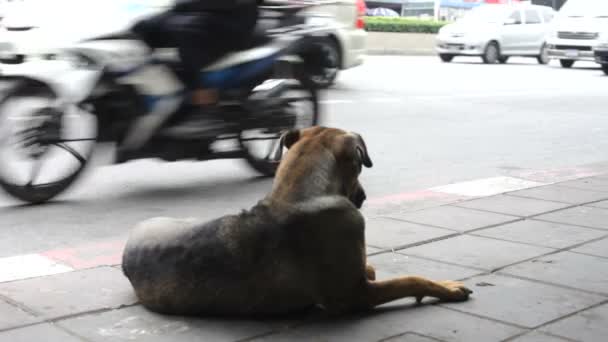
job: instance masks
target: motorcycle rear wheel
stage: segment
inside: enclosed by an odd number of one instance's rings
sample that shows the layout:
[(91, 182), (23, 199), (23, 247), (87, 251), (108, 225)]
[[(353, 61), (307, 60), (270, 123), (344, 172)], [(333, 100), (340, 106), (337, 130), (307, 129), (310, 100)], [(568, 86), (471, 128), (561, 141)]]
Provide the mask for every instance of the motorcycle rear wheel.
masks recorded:
[[(320, 107), (317, 86), (301, 78), (293, 80), (289, 87), (277, 95), (276, 98), (281, 99), (287, 99), (285, 108), (279, 115), (288, 115), (295, 120), (285, 120), (291, 122), (285, 125), (277, 127), (272, 125), (272, 122), (268, 121), (266, 127), (262, 127), (244, 130), (239, 136), (239, 143), (245, 155), (246, 162), (255, 170), (262, 175), (268, 177), (273, 177), (277, 170), (281, 160), (276, 158), (278, 149), (283, 148), (280, 144), (280, 137), (284, 132), (294, 129), (302, 129), (318, 125), (320, 117)], [(285, 117), (272, 119), (284, 122)], [(259, 136), (250, 136), (255, 130)], [(261, 154), (256, 150), (262, 150), (266, 151)], [(300, 108), (301, 112), (293, 113)], [(295, 107), (299, 103), (302, 107)], [(263, 144), (256, 146), (260, 141)]]
[[(91, 118), (94, 128), (87, 133), (81, 122), (72, 127), (74, 117), (84, 117), (74, 108), (67, 110), (56, 108), (58, 95), (49, 85), (40, 82), (29, 80), (23, 80), (11, 87), (0, 101), (0, 187), (14, 198), (32, 204), (39, 204), (49, 201), (69, 188), (83, 172), (94, 150), (97, 132), (97, 121), (91, 114)], [(67, 137), (62, 134), (73, 127), (80, 133), (85, 131), (84, 135)], [(50, 157), (57, 157), (60, 161), (47, 163)], [(19, 105), (26, 107), (26, 111), (20, 115)], [(43, 171), (50, 171), (52, 177), (43, 175)], [(13, 111), (11, 106), (16, 104), (17, 106)], [(11, 161), (11, 157), (17, 158)], [(68, 171), (64, 174), (59, 172)]]

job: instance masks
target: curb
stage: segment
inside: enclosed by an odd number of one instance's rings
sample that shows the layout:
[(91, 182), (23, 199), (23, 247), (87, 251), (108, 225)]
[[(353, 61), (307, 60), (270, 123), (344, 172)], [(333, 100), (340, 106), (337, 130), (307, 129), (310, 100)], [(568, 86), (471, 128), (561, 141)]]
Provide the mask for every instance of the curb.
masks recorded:
[(366, 51), (366, 55), (373, 56), (435, 56), (436, 54), (434, 50), (418, 49), (369, 49)]

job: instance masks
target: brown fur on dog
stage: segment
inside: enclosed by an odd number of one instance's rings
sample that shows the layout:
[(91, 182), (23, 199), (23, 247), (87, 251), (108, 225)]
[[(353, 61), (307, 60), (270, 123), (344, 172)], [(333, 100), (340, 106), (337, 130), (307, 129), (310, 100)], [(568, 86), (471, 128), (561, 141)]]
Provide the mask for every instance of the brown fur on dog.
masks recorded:
[(336, 313), (370, 309), (378, 305), (404, 297), (414, 297), (420, 300), (427, 296), (447, 301), (467, 300), (471, 292), (462, 283), (449, 281), (437, 282), (419, 277), (402, 277), (385, 281), (376, 281), (374, 268), (366, 264), (364, 229), (365, 221), (359, 210), (366, 196), (358, 178), (363, 167), (372, 167), (372, 162), (361, 135), (331, 128), (315, 127), (286, 133), (281, 140), (288, 150), (279, 167), (271, 193), (250, 210), (237, 215), (230, 215), (209, 222), (163, 218), (144, 221), (135, 227), (124, 251), (123, 268), (142, 304), (151, 310), (173, 314), (279, 314), (319, 306)]

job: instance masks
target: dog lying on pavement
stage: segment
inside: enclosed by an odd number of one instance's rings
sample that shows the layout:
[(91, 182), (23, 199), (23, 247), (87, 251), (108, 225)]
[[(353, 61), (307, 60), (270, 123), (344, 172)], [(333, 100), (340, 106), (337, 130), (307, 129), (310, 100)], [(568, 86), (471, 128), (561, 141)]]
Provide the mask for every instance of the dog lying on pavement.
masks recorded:
[(367, 196), (357, 179), (363, 167), (373, 167), (364, 140), (357, 134), (330, 128), (314, 127), (286, 133), (280, 141), (288, 150), (279, 167), (271, 193), (250, 210), (237, 215), (225, 216), (209, 222), (202, 222), (192, 219), (156, 218), (139, 223), (132, 232), (124, 251), (122, 267), (142, 304), (152, 311), (168, 314), (191, 315), (230, 315), (281, 314), (319, 306), (332, 313), (343, 313), (368, 309), (403, 297), (414, 297), (419, 301), (428, 296), (447, 301), (466, 301), (471, 291), (460, 282), (448, 281), (437, 282), (420, 277), (408, 276), (376, 282), (374, 268), (366, 264), (364, 219), (359, 210)]

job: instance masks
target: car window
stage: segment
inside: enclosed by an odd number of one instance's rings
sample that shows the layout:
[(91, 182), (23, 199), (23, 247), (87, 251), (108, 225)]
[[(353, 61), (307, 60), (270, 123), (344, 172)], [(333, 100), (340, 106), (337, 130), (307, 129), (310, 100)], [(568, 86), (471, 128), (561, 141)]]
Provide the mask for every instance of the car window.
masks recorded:
[(548, 23), (552, 21), (554, 17), (555, 12), (553, 10), (549, 9), (546, 9), (542, 11), (543, 18), (545, 23)]
[(512, 13), (509, 17), (510, 20), (513, 20), (513, 24), (520, 24), (522, 23), (522, 19), (521, 12), (518, 10), (517, 10), (513, 12)]
[(526, 24), (538, 24), (542, 23), (541, 18), (537, 10), (533, 9), (526, 9), (525, 12)]

